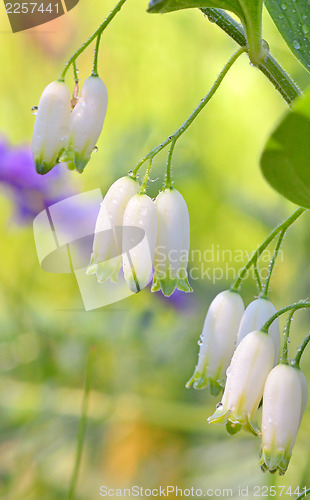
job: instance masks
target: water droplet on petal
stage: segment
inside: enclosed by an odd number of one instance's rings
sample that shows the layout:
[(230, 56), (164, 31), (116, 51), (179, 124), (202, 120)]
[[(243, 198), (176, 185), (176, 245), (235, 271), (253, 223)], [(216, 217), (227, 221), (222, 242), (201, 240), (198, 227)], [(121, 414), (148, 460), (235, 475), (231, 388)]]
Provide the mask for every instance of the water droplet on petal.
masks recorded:
[(93, 153), (97, 153), (98, 152), (98, 148), (96, 145), (93, 150)]
[(299, 50), (301, 48), (300, 45), (299, 41), (295, 39), (293, 42), (293, 47), (297, 50)]
[(38, 110), (38, 106), (33, 106), (31, 109), (32, 114), (35, 115), (37, 114)]
[(217, 402), (216, 409), (217, 409), (221, 408), (223, 405), (220, 401), (218, 404)]

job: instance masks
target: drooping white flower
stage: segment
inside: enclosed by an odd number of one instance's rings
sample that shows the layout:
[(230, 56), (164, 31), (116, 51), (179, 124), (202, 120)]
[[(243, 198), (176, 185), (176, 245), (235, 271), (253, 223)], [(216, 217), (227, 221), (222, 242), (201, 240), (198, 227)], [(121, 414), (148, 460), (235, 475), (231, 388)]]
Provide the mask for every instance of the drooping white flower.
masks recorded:
[(164, 295), (169, 296), (173, 293), (176, 288), (186, 292), (193, 291), (188, 283), (187, 272), (188, 257), (190, 242), (190, 230), (188, 209), (185, 201), (181, 194), (175, 188), (169, 188), (159, 193), (155, 201), (158, 219), (158, 226), (154, 266), (155, 269), (153, 282), (152, 291), (157, 291), (161, 289)]
[(117, 282), (120, 268), (122, 264), (122, 242), (121, 242), (123, 218), (126, 206), (131, 197), (135, 195), (139, 190), (139, 186), (138, 182), (129, 176), (125, 176), (113, 183), (106, 194), (101, 204), (96, 223), (91, 261), (87, 270), (87, 274), (96, 274), (98, 282), (101, 283), (110, 278), (112, 281)]
[[(152, 278), (154, 257), (157, 233), (157, 216), (155, 204), (150, 197), (145, 194), (135, 194), (129, 201), (125, 209), (123, 221), (124, 232), (123, 237), (123, 252), (122, 256), (124, 276), (128, 286), (132, 292), (138, 292), (148, 284)], [(141, 242), (130, 250), (130, 240), (135, 238), (128, 234), (128, 227), (139, 228), (143, 230), (145, 235)]]
[(226, 376), (226, 371), (230, 363), (234, 350), (239, 326), (244, 309), (244, 305), (239, 293), (230, 290), (226, 290), (217, 295), (210, 306), (206, 316), (201, 337), (198, 362), (193, 375), (187, 384), (188, 388), (192, 383), (195, 388), (199, 389), (209, 385), (212, 394), (217, 395), (221, 390), (224, 385)]
[(86, 79), (82, 88), (80, 97), (71, 114), (69, 140), (65, 159), (68, 163), (69, 168), (76, 168), (79, 172), (83, 171), (90, 158), (102, 130), (107, 108), (108, 96), (106, 87), (103, 81), (97, 76), (91, 76)]
[(284, 364), (280, 364), (274, 368), (269, 374), (266, 381), (263, 397), (261, 459), (260, 464), (263, 471), (269, 470), (271, 472), (279, 471), (280, 475), (285, 473), (288, 466), (299, 427), (303, 410), (305, 406), (303, 382), (300, 373), (300, 369)]
[(40, 99), (33, 132), (32, 149), (36, 170), (40, 174), (45, 174), (53, 168), (59, 160), (59, 156), (67, 145), (68, 136), (71, 111), (71, 97), (69, 89), (63, 81), (54, 81), (45, 88)]
[[(261, 329), (267, 320), (276, 313), (276, 309), (272, 303), (266, 298), (257, 298), (248, 305), (242, 317), (238, 333), (237, 346), (247, 334), (253, 331)], [(271, 325), (268, 332), (274, 342), (275, 348), (275, 355), (274, 364), (277, 363), (279, 354), (280, 342), (279, 322), (277, 318)]]
[(215, 413), (208, 419), (209, 423), (226, 423), (227, 430), (230, 434), (234, 434), (243, 428), (257, 436), (258, 430), (254, 422), (255, 415), (263, 394), (264, 386), (267, 376), (273, 366), (274, 354), (274, 344), (272, 339), (267, 333), (260, 331), (254, 331), (245, 336), (234, 352), (226, 382), (225, 388), (221, 403), (217, 407)]

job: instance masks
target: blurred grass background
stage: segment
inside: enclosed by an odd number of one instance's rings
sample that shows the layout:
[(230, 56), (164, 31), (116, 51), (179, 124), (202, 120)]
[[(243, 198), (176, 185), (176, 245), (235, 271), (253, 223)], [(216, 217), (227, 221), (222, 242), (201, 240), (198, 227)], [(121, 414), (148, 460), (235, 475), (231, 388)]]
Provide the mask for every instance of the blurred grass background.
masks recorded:
[[(40, 269), (36, 254), (31, 223), (19, 225), (14, 218), (14, 206), (6, 187), (0, 187), (1, 260), (0, 277), (0, 498), (7, 500), (58, 500), (66, 497), (74, 463), (84, 375), (89, 346), (96, 345), (96, 353), (87, 432), (76, 497), (80, 500), (99, 499), (99, 485), (120, 488), (138, 485), (147, 488), (170, 485), (186, 488), (232, 488), (237, 499), (237, 487), (270, 484), (309, 487), (310, 454), (309, 449), (310, 409), (305, 414), (287, 475), (280, 478), (261, 474), (258, 465), (259, 440), (243, 435), (228, 437), (223, 427), (209, 426), (206, 421), (217, 402), (205, 391), (186, 390), (185, 385), (197, 362), (198, 340), (208, 305), (217, 292), (230, 286), (234, 268), (238, 269), (242, 263), (222, 259), (200, 263), (196, 256), (189, 266), (224, 270), (227, 263), (231, 269), (226, 277), (213, 283), (209, 278), (191, 281), (195, 293), (170, 301), (148, 290), (114, 305), (87, 313), (81, 311), (82, 303), (74, 276), (49, 274)], [(138, 160), (179, 126), (203, 97), (237, 46), (198, 11), (185, 11), (163, 16), (145, 14), (146, 4), (137, 0), (129, 0), (102, 38), (99, 70), (109, 90), (109, 109), (97, 152), (82, 176), (72, 172), (72, 182), (81, 192), (100, 187), (104, 193), (114, 180), (135, 166)], [(191, 248), (202, 252), (211, 249), (252, 252), (274, 226), (294, 210), (294, 206), (272, 191), (262, 177), (258, 166), (260, 153), (268, 135), (286, 109), (286, 105), (267, 80), (243, 56), (231, 71), (214, 98), (177, 145), (173, 161), (175, 185), (187, 201), (191, 219)], [(38, 28), (15, 34), (11, 33), (4, 6), (0, 7), (0, 55), (2, 76), (0, 80), (0, 134), (15, 146), (30, 144), (34, 119), (30, 110), (38, 101), (44, 87), (58, 76), (67, 59), (93, 31), (114, 6), (113, 2), (80, 0), (78, 6), (65, 16)], [(271, 299), (277, 307), (310, 295), (309, 274), (309, 217), (307, 213), (285, 239), (283, 262), (278, 263), (272, 281)], [(309, 76), (290, 54), (266, 14), (263, 34), (276, 56), (303, 88), (309, 83)], [(309, 316), (303, 311), (295, 318), (291, 344), (292, 355), (308, 330)], [(149, 193), (155, 197), (160, 186), (165, 162), (165, 151), (156, 161)], [(90, 47), (78, 61), (79, 75), (82, 81), (91, 73), (92, 51)], [(255, 284), (250, 279), (244, 286), (243, 295), (246, 305), (256, 293)], [(309, 378), (310, 353), (305, 353), (302, 366)]]

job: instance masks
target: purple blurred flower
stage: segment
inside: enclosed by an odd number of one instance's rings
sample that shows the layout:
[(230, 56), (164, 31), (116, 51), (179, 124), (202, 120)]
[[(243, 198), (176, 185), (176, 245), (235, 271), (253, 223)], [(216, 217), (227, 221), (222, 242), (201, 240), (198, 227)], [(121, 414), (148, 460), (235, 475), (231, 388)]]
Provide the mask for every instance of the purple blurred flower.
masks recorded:
[(29, 145), (14, 147), (9, 144), (3, 137), (0, 141), (0, 185), (4, 186), (5, 190), (13, 200), (16, 210), (16, 218), (19, 223), (32, 223), (34, 217), (48, 206), (67, 197), (78, 193), (78, 189), (71, 189), (72, 178), (64, 165), (59, 164), (50, 172), (46, 176), (41, 176), (36, 173), (30, 146)]

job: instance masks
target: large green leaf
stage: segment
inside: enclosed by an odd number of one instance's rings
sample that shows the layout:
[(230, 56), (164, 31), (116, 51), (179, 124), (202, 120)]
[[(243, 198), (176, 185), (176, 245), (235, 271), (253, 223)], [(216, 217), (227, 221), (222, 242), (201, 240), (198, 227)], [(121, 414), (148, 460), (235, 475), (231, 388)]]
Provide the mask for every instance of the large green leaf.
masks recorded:
[(215, 8), (228, 10), (236, 14), (240, 19), (246, 32), (248, 49), (249, 56), (253, 64), (258, 66), (264, 59), (266, 55), (266, 51), (262, 46), (262, 39), (261, 35), (262, 27), (262, 8), (263, 0), (150, 0), (148, 8), (148, 13), (165, 13), (183, 9), (194, 8)]
[(266, 179), (274, 189), (291, 201), (303, 207), (310, 208), (310, 90), (305, 95), (297, 100), (292, 110), (287, 113), (271, 136), (266, 145), (261, 158), (261, 169)]
[(233, 12), (239, 16), (239, 17), (243, 16), (242, 9), (238, 0), (151, 0), (148, 8), (148, 12), (153, 13), (165, 13), (183, 9), (192, 8), (200, 8), (204, 7), (219, 8), (228, 10)]
[(308, 71), (310, 71), (310, 4), (309, 0), (265, 0), (266, 6), (276, 26), (292, 52)]

